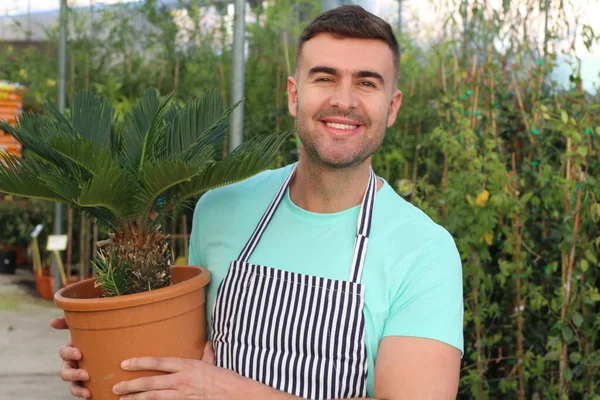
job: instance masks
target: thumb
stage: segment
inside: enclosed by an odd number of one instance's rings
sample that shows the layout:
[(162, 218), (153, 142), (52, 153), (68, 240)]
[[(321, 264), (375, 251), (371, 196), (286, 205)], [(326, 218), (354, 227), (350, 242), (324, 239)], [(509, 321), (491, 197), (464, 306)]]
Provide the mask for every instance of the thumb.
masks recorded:
[(66, 322), (65, 318), (54, 318), (50, 320), (50, 326), (55, 329), (69, 329), (69, 327), (67, 323)]
[(202, 357), (202, 361), (206, 362), (212, 365), (215, 365), (215, 358), (213, 346), (211, 340), (208, 340), (205, 345), (204, 348)]

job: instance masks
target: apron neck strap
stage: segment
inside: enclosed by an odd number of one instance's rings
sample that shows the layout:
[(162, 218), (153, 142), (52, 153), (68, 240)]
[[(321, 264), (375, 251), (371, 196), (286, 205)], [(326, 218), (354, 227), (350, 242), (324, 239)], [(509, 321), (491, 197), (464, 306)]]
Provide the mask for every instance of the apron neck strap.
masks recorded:
[[(354, 248), (352, 265), (349, 280), (358, 283), (360, 282), (366, 254), (370, 232), (377, 184), (377, 179), (375, 174), (371, 168), (370, 173), (369, 182), (362, 201), (357, 224), (357, 230)], [(295, 173), (298, 164), (296, 163), (280, 187), (239, 256), (238, 261), (243, 263), (247, 263), (275, 212), (282, 200), (286, 192)]]

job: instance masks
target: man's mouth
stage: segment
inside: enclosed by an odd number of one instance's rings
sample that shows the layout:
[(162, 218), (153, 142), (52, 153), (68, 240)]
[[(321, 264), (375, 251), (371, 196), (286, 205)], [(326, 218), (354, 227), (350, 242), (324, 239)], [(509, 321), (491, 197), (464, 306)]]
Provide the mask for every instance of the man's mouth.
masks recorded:
[(355, 129), (359, 126), (357, 125), (352, 125), (344, 124), (329, 122), (325, 122), (325, 125), (332, 128), (343, 130), (350, 130)]
[(338, 137), (349, 137), (363, 132), (364, 125), (354, 123), (354, 124), (349, 121), (337, 122), (322, 120), (319, 122), (321, 122), (326, 130), (332, 135)]

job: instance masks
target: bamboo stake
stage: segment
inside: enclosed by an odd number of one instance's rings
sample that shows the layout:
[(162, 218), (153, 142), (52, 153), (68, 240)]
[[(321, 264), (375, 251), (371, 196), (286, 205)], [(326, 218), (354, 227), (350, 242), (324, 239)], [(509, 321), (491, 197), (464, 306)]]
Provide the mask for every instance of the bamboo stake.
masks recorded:
[(221, 96), (223, 99), (224, 104), (229, 104), (228, 100), (227, 99), (227, 93), (226, 84), (227, 80), (225, 78), (225, 67), (222, 62), (219, 65), (219, 79), (221, 90)]
[(68, 236), (67, 245), (67, 250), (66, 259), (67, 271), (70, 276), (72, 266), (72, 251), (73, 245), (72, 247), (73, 225), (73, 210), (70, 206), (67, 211), (67, 238)]
[[(566, 279), (563, 280), (563, 296), (565, 300), (561, 312), (561, 318), (565, 320), (571, 299), (571, 285), (573, 269), (575, 257), (575, 250), (579, 234), (581, 201), (583, 189), (578, 189), (577, 194), (575, 216), (573, 231), (573, 241), (570, 248), (568, 258), (568, 262), (566, 274)], [(568, 347), (563, 339), (559, 368), (559, 377), (560, 383), (559, 398), (562, 399), (564, 395), (568, 393), (568, 383), (565, 376), (565, 369), (569, 367), (568, 356)]]
[(171, 246), (171, 252), (174, 258), (178, 257), (177, 256), (177, 243), (176, 232), (177, 234), (176, 225), (176, 211), (175, 207), (172, 211), (171, 230), (171, 232), (172, 238), (170, 242)]
[(69, 89), (70, 96), (74, 96), (73, 95), (75, 91), (75, 57), (73, 53), (70, 58), (70, 91)]
[[(424, 104), (423, 104), (424, 94), (424, 89), (425, 77), (424, 73), (421, 77), (419, 92), (419, 104), (422, 104), (424, 109), (425, 108), (426, 108)], [(417, 132), (418, 134), (417, 138), (418, 137), (419, 138), (422, 131), (422, 125), (423, 119), (419, 116)]]
[(531, 132), (530, 126), (528, 121), (519, 90), (515, 76), (512, 73), (512, 78), (513, 88), (515, 92), (522, 117), (527, 133), (530, 143), (533, 144), (534, 142)]
[(476, 77), (476, 75), (478, 63), (477, 54), (473, 55), (473, 58), (471, 71), (469, 77), (469, 81), (472, 82)]
[(283, 38), (284, 56), (286, 64), (286, 67), (287, 75), (290, 76), (292, 75), (291, 68), (291, 63), (289, 53), (288, 39), (288, 35), (287, 31), (283, 31)]
[(415, 148), (415, 155), (413, 163), (413, 171), (412, 182), (414, 186), (414, 188), (411, 194), (411, 202), (415, 201), (414, 200), (414, 197), (416, 193), (416, 185), (418, 173), (418, 155), (421, 148), (421, 144), (417, 144)]
[(516, 265), (516, 292), (517, 314), (517, 344), (518, 360), (519, 382), (519, 400), (525, 400), (524, 364), (523, 328), (524, 324), (523, 317), (523, 309), (524, 305), (522, 300), (521, 289), (522, 285), (521, 278), (521, 261), (522, 233), (522, 229), (518, 213), (514, 214), (515, 240), (515, 248), (514, 253)]
[(282, 66), (278, 65), (276, 77), (276, 86), (275, 99), (276, 119), (275, 117), (276, 123), (276, 130), (279, 131), (280, 129), (280, 109), (282, 100), (281, 97), (282, 90), (281, 67)]
[(455, 95), (458, 99), (459, 93), (458, 95), (459, 89), (459, 65), (458, 56), (455, 51), (454, 54), (454, 75)]
[(177, 59), (175, 64), (174, 73), (174, 97), (176, 96), (178, 88), (179, 82), (179, 73), (180, 63), (179, 59)]
[[(446, 150), (444, 153), (444, 164), (442, 182), (442, 191), (445, 200), (446, 200), (442, 206), (442, 217), (444, 220), (446, 219), (448, 210), (447, 205), (447, 191), (448, 181), (449, 159), (449, 155)], [(445, 94), (447, 95), (447, 84), (445, 68), (444, 61), (442, 57), (441, 64), (442, 86)], [(446, 111), (446, 118), (449, 125), (451, 117), (449, 108)]]
[(79, 252), (79, 273), (80, 279), (84, 279), (86, 275), (85, 260), (85, 217), (82, 212), (80, 222), (80, 229)]
[(482, 400), (486, 397), (484, 396), (483, 379), (484, 373), (483, 360), (482, 339), (481, 326), (481, 322), (479, 318), (479, 281), (475, 267), (473, 270), (473, 286), (472, 293), (474, 304), (474, 318), (475, 326), (477, 355), (476, 362), (476, 366), (479, 378), (477, 383), (479, 394), (478, 399)]
[(189, 263), (189, 237), (187, 225), (187, 215), (183, 214), (182, 219), (182, 227), (184, 243), (184, 251), (186, 262)]
[(90, 56), (88, 52), (86, 52), (85, 55), (85, 64), (84, 69), (85, 67), (84, 74), (84, 90), (89, 90), (90, 82), (90, 62), (89, 60)]
[(163, 61), (161, 64), (161, 70), (160, 70), (158, 82), (157, 87), (158, 91), (160, 92), (165, 73), (166, 73), (166, 61)]
[[(489, 69), (490, 75), (489, 81), (490, 89), (490, 110), (492, 125), (492, 133), (495, 139), (497, 139), (497, 126), (496, 115), (494, 110), (495, 104), (495, 80), (494, 73), (492, 68)], [(488, 55), (488, 65), (491, 65), (491, 44), (490, 49)]]
[(480, 69), (476, 74), (476, 85), (474, 94), (472, 110), (471, 115), (471, 129), (475, 130), (477, 121), (476, 115), (478, 107), (478, 103), (480, 90)]
[(97, 218), (93, 218), (93, 239), (92, 243), (93, 247), (92, 258), (94, 260), (96, 260), (98, 237), (99, 232), (98, 231), (98, 223)]

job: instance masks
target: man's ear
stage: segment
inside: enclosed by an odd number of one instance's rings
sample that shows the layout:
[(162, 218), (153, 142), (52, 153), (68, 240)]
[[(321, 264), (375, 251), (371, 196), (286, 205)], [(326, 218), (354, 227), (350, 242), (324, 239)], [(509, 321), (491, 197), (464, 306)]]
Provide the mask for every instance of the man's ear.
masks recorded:
[(296, 117), (297, 104), (298, 98), (298, 92), (297, 83), (295, 77), (289, 76), (287, 80), (288, 104), (288, 108), (289, 112), (292, 117)]
[(396, 120), (397, 114), (402, 102), (402, 92), (399, 90), (397, 88), (392, 97), (392, 99), (390, 105), (388, 116), (387, 126), (388, 128), (392, 126)]

